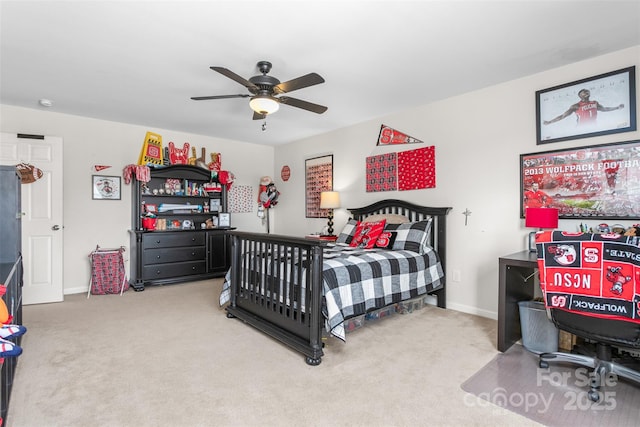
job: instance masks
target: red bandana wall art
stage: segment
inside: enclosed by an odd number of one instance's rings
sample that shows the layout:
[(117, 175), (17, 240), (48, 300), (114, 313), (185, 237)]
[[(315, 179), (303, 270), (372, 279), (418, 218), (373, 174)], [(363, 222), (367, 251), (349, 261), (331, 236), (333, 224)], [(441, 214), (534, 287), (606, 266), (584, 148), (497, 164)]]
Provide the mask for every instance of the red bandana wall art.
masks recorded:
[(397, 158), (396, 153), (385, 154), (367, 157), (366, 162), (366, 192), (393, 191), (397, 190)]
[(436, 181), (435, 162), (435, 146), (395, 153), (372, 156), (366, 158), (366, 192), (394, 191), (398, 190), (402, 191), (429, 188), (435, 188)]
[(399, 191), (429, 188), (435, 188), (435, 146), (432, 146), (419, 149), (401, 152), (398, 153), (398, 187)]

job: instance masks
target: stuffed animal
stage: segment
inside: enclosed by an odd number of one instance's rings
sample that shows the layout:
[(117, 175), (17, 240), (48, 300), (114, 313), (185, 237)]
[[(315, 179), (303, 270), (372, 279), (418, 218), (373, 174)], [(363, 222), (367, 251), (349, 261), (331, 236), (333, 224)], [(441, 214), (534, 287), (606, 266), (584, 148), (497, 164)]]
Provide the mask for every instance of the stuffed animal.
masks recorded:
[[(227, 191), (230, 190), (231, 186), (235, 179), (235, 175), (232, 172), (228, 171), (219, 171), (218, 173), (217, 171), (218, 182), (221, 184), (226, 186)], [(214, 173), (213, 171), (212, 174)]]
[(626, 236), (640, 236), (640, 224), (635, 224), (626, 230), (624, 234)]
[(258, 198), (258, 202), (262, 208), (268, 209), (276, 205), (280, 193), (277, 190), (275, 185), (272, 180), (270, 176), (263, 176), (260, 182), (260, 186)]
[[(8, 338), (17, 337), (26, 333), (26, 327), (19, 325), (8, 324), (12, 319), (4, 300), (0, 298), (0, 357), (12, 357), (19, 356), (22, 352), (22, 348), (16, 344), (8, 340)], [(0, 297), (6, 293), (6, 285), (0, 285)]]
[(271, 177), (267, 176), (263, 176), (262, 178), (261, 176), (258, 194), (258, 198), (257, 202), (262, 205), (262, 193), (266, 194), (267, 188), (267, 186), (273, 182)]
[(266, 196), (264, 201), (263, 202), (264, 207), (266, 208), (270, 208), (276, 205), (278, 200), (278, 198), (280, 193), (279, 192), (276, 188), (274, 183), (271, 183), (267, 186), (266, 191)]

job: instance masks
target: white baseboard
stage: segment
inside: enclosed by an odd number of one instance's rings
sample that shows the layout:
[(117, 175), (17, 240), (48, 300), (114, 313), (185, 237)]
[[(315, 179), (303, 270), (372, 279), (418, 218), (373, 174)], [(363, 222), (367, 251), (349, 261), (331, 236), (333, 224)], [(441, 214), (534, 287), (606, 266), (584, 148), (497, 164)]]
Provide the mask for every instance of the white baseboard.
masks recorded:
[[(447, 309), (449, 309), (465, 313), (479, 316), (492, 319), (496, 321), (498, 317), (496, 312), (489, 311), (485, 310), (481, 310), (475, 307), (452, 303), (447, 302)], [(428, 295), (425, 300), (428, 304), (433, 305), (437, 305), (437, 298), (433, 295)]]
[(447, 309), (449, 309), (483, 317), (495, 320), (499, 319), (498, 318), (497, 313), (492, 311), (484, 310), (476, 308), (478, 307), (473, 307), (465, 305), (447, 302)]
[(63, 290), (64, 295), (68, 295), (82, 293), (87, 293), (89, 288), (87, 287), (77, 287), (75, 288), (67, 288)]

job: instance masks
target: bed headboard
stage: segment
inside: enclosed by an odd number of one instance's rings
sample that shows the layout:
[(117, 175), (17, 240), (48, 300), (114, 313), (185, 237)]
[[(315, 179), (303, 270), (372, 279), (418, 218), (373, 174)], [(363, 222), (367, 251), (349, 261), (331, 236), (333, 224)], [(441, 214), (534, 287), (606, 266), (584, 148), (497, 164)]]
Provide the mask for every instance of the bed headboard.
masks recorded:
[(391, 199), (383, 200), (361, 208), (349, 208), (353, 219), (360, 221), (369, 216), (379, 214), (398, 214), (406, 217), (412, 222), (431, 218), (433, 219), (432, 230), (429, 243), (439, 254), (443, 270), (446, 266), (446, 217), (448, 213), (452, 208), (448, 207), (430, 207), (417, 205), (406, 201)]

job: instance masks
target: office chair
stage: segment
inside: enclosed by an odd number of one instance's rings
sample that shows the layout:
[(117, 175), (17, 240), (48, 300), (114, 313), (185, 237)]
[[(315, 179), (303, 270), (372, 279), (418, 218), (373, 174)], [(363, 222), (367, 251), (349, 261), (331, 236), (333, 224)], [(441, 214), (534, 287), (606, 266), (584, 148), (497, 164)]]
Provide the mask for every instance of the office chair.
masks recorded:
[(545, 304), (555, 325), (559, 328), (595, 344), (595, 350), (580, 348), (583, 354), (556, 352), (539, 354), (539, 368), (548, 368), (550, 363), (562, 362), (572, 363), (591, 368), (589, 398), (596, 403), (601, 396), (600, 390), (606, 378), (613, 374), (640, 385), (640, 371), (624, 365), (623, 359), (615, 356), (640, 350), (640, 238), (613, 234), (570, 233), (558, 231), (547, 231), (536, 234), (536, 245), (541, 288), (544, 295)]

